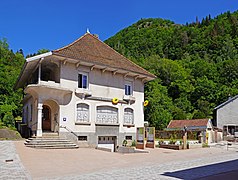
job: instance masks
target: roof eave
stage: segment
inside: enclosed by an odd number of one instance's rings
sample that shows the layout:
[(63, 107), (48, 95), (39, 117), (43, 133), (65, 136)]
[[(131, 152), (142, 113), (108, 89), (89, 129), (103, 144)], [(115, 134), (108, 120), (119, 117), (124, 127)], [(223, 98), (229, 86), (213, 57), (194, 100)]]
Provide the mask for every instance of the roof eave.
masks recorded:
[(13, 88), (14, 88), (15, 91), (17, 89), (20, 88), (19, 83), (26, 68), (27, 64), (33, 61), (40, 60), (38, 59), (42, 59), (44, 58), (52, 55), (52, 54), (51, 50), (50, 52), (45, 53), (31, 57), (26, 59), (26, 60), (22, 68), (20, 75), (19, 75), (17, 80)]
[(17, 80), (13, 88), (15, 90), (19, 88), (19, 82), (21, 78), (27, 63), (26, 60), (21, 70), (20, 75), (19, 75)]
[(31, 57), (26, 59), (27, 62), (29, 62), (43, 58), (48, 56), (52, 55), (52, 51), (51, 51), (49, 52), (48, 52), (38, 55)]
[[(106, 67), (106, 65), (104, 65), (97, 63), (99, 64), (95, 63), (89, 63), (83, 60), (79, 59), (75, 59), (71, 57), (66, 56), (54, 51), (52, 51), (52, 55), (58, 57), (64, 58), (67, 59), (67, 58), (76, 60), (88, 63), (89, 64), (92, 66), (97, 65)], [(153, 80), (157, 78), (158, 77), (154, 75), (149, 72), (148, 73), (150, 74), (143, 74), (138, 72), (130, 71), (132, 73), (139, 74), (137, 75), (143, 76), (145, 77), (141, 79), (144, 79), (144, 82), (148, 82)], [(127, 72), (129, 71), (121, 68), (119, 68), (108, 66), (110, 68), (115, 69), (122, 70), (126, 72)]]
[(238, 95), (235, 96), (226, 101), (222, 103), (213, 109), (216, 110), (224, 106), (237, 98), (238, 98)]

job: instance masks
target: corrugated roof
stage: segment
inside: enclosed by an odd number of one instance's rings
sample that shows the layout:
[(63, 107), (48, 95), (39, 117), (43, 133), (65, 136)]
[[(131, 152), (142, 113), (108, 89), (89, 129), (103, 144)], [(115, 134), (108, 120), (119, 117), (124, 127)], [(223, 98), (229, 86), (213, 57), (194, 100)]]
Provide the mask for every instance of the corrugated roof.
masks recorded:
[(55, 50), (51, 51), (53, 55), (62, 56), (67, 58), (76, 59), (80, 61), (83, 61), (96, 64), (99, 65), (104, 65), (111, 68), (117, 68), (132, 72), (138, 73), (152, 78), (156, 78), (156, 76), (137, 65), (120, 54), (103, 42), (93, 35), (89, 33), (87, 33), (72, 43), (62, 48)]
[(184, 128), (184, 126), (189, 127), (187, 128), (192, 127), (203, 127), (207, 126), (209, 119), (193, 119), (191, 120), (171, 120), (167, 128), (170, 129), (175, 129)]

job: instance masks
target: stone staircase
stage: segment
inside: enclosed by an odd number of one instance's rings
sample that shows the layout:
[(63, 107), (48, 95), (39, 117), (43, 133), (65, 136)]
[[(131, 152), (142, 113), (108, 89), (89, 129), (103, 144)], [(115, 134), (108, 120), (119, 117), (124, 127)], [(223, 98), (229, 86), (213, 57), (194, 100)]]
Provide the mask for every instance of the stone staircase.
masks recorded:
[(28, 147), (36, 148), (41, 149), (73, 149), (78, 148), (78, 145), (77, 145), (69, 140), (65, 138), (59, 137), (57, 133), (43, 133), (42, 137), (34, 137), (27, 139), (25, 143), (24, 144)]

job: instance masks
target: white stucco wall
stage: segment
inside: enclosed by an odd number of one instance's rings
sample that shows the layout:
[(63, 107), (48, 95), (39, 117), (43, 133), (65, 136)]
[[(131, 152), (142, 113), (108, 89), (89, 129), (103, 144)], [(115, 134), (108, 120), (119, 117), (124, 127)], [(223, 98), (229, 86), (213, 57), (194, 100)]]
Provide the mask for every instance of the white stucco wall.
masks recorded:
[(217, 127), (222, 129), (224, 125), (230, 124), (228, 125), (238, 125), (238, 99), (236, 99), (232, 101), (223, 106), (218, 109), (217, 110)]
[[(113, 75), (113, 72), (104, 71), (98, 69), (94, 69), (91, 71), (89, 67), (81, 66), (77, 67), (73, 64), (67, 63), (61, 66), (61, 73), (60, 86), (69, 89), (73, 91), (70, 102), (64, 105), (60, 105), (60, 114), (59, 112), (60, 124), (62, 126), (66, 126), (74, 131), (85, 132), (95, 132), (96, 110), (97, 106), (105, 105), (114, 107), (118, 108), (119, 128), (120, 133), (128, 132), (135, 133), (136, 131), (136, 127), (144, 126), (144, 112), (143, 108), (144, 94), (144, 85), (140, 79), (135, 80), (134, 78), (126, 77), (121, 74), (117, 74)], [(122, 100), (124, 95), (124, 89), (125, 81), (131, 81), (133, 84), (133, 95), (136, 99), (134, 104), (123, 104), (119, 103), (116, 105), (114, 105), (110, 102), (98, 101), (94, 100), (82, 99), (75, 94), (75, 90), (78, 86), (78, 73), (82, 72), (88, 73), (89, 81), (89, 91), (91, 91), (93, 97), (114, 98), (116, 97)], [(75, 125), (76, 117), (76, 105), (79, 103), (84, 103), (89, 105), (90, 119), (90, 125)], [(125, 108), (132, 108), (134, 111), (134, 121), (135, 127), (128, 128), (123, 126), (123, 117)], [(61, 129), (59, 131), (65, 131), (67, 130)], [(66, 118), (66, 121), (63, 121), (63, 118)]]
[(31, 96), (30, 98), (28, 98), (24, 101), (23, 110), (23, 121), (29, 128), (36, 129), (36, 124), (34, 127), (34, 125), (36, 121), (35, 114), (35, 110), (34, 106), (33, 99)]

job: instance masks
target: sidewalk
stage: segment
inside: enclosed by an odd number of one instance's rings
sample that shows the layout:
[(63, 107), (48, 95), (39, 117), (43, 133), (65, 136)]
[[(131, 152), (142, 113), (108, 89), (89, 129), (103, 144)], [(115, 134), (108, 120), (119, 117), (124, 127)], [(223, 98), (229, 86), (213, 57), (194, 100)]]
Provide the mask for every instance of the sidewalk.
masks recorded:
[(123, 154), (106, 152), (94, 149), (84, 148), (65, 150), (60, 150), (34, 149), (25, 147), (23, 142), (14, 142), (22, 162), (30, 173), (33, 179), (101, 179), (105, 180), (110, 179), (172, 179), (195, 179), (202, 178), (229, 171), (238, 169), (238, 152), (235, 150), (227, 150), (223, 148), (204, 148), (179, 151), (159, 148), (153, 149), (148, 149), (151, 153), (135, 154)]
[(17, 155), (15, 147), (13, 142), (11, 141), (0, 141), (0, 179), (2, 180), (15, 179), (20, 180), (31, 179), (30, 175), (29, 174), (24, 167), (21, 162), (18, 155)]
[(182, 150), (178, 151), (174, 150), (155, 148), (157, 149), (147, 149), (151, 153), (127, 154), (111, 153), (89, 148), (69, 149), (55, 149), (51, 150), (45, 149), (35, 149), (25, 147), (23, 141), (0, 141), (0, 180), (17, 179), (52, 179), (61, 180), (65, 179), (69, 180), (88, 179), (101, 179), (106, 180), (117, 179), (121, 179), (125, 180), (130, 179), (215, 179), (223, 179), (226, 177), (237, 179), (238, 167), (238, 152), (236, 148), (227, 149), (223, 147), (204, 148), (188, 150)]

